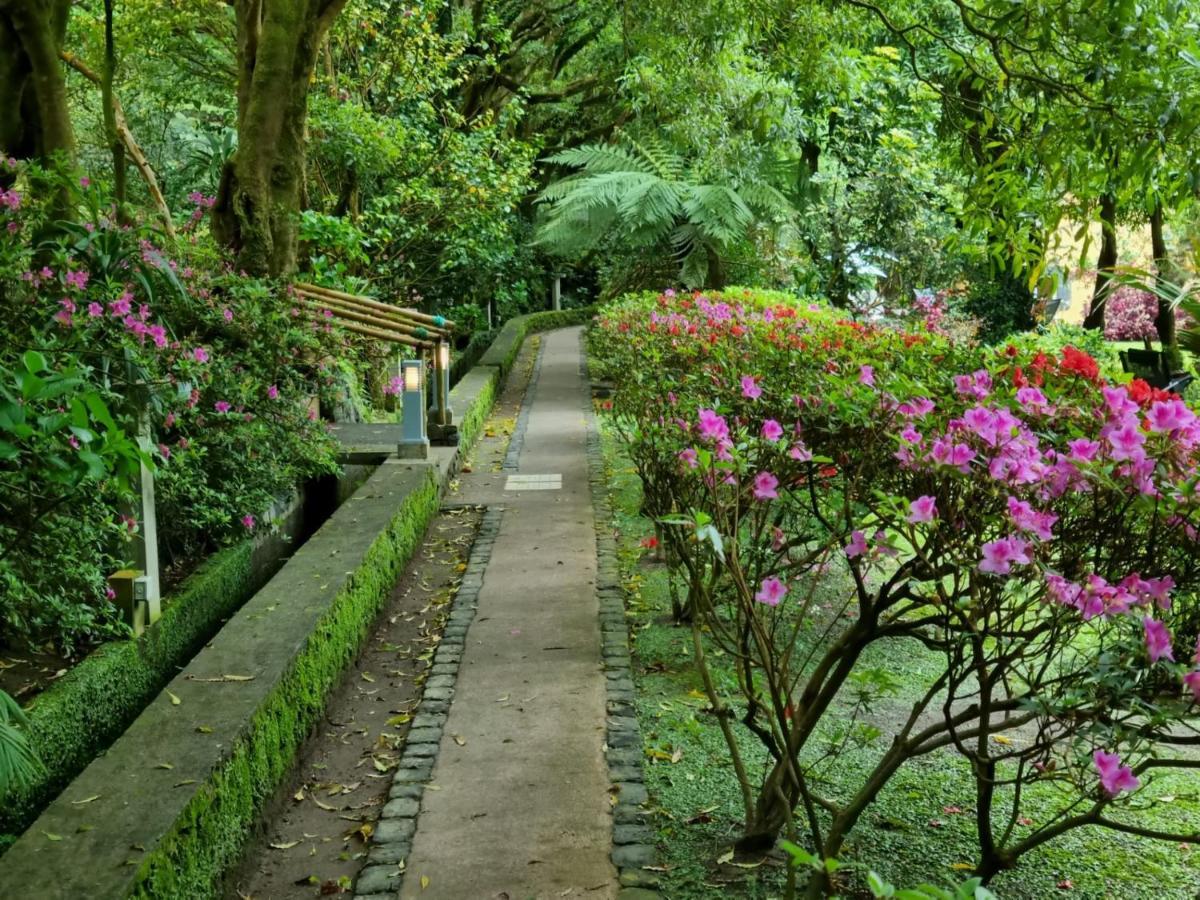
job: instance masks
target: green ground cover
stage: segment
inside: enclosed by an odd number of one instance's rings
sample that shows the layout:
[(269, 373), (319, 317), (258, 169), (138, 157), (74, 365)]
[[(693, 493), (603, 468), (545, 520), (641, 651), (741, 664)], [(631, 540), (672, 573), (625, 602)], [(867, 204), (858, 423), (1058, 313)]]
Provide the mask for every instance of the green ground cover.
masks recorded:
[[(784, 868), (777, 859), (749, 868), (732, 861), (720, 863), (737, 834), (742, 805), (724, 744), (691, 663), (691, 631), (672, 625), (666, 567), (651, 560), (639, 541), (654, 532), (650, 522), (638, 515), (641, 486), (613, 433), (607, 431), (604, 441), (632, 629), (639, 716), (646, 747), (646, 773), (665, 869), (664, 894), (674, 900), (715, 896), (732, 891), (751, 898), (781, 896)], [(843, 859), (873, 869), (896, 886), (930, 882), (949, 886), (968, 876), (974, 856), (973, 783), (963, 759), (953, 752), (940, 752), (912, 761), (895, 777), (853, 834)], [(1001, 898), (1042, 898), (1057, 895), (1096, 898), (1194, 898), (1200, 882), (1200, 848), (1143, 839), (1085, 827), (1024, 858), (1016, 870), (999, 875), (992, 887)], [(887, 740), (888, 722), (900, 716), (939, 660), (911, 641), (873, 645), (862, 663), (883, 669), (896, 680), (896, 694), (875, 706), (869, 718)], [(1158, 779), (1143, 812), (1144, 823), (1166, 828), (1195, 827), (1200, 820), (1200, 780), (1178, 777)], [(839, 785), (857, 783), (881, 750), (880, 742), (860, 749), (847, 748), (819, 765), (828, 791), (836, 797)], [(823, 741), (817, 741), (808, 754), (811, 763), (832, 745), (833, 730), (846, 718), (830, 715)], [(848, 896), (862, 896), (861, 871), (844, 882)], [(710, 660), (732, 683), (731, 670)], [(841, 696), (838, 703), (848, 712), (853, 700)]]

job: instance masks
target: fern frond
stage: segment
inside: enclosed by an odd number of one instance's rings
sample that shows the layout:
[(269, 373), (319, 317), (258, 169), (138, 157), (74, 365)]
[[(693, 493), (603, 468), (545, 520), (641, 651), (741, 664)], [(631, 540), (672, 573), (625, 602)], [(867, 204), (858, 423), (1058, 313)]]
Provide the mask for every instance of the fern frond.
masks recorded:
[(645, 161), (622, 147), (615, 145), (590, 144), (568, 149), (548, 157), (543, 161), (585, 170), (590, 174), (597, 174), (624, 171), (639, 172), (648, 174), (652, 171)]

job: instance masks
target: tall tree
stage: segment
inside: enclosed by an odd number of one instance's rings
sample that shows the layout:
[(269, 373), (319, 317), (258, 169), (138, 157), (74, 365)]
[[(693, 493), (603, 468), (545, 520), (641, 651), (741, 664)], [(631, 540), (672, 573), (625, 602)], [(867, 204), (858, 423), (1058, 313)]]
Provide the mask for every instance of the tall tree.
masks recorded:
[(0, 152), (23, 158), (35, 157), (45, 159), (56, 153), (74, 157), (75, 139), (67, 101), (64, 72), (59, 59), (73, 0), (0, 0), (0, 111)]
[(329, 29), (349, 0), (233, 0), (237, 23), (238, 103), (238, 148), (225, 167), (214, 211), (213, 232), (236, 251), (241, 268), (253, 274), (286, 275), (296, 267), (297, 223), (304, 181), (307, 101), (318, 51)]

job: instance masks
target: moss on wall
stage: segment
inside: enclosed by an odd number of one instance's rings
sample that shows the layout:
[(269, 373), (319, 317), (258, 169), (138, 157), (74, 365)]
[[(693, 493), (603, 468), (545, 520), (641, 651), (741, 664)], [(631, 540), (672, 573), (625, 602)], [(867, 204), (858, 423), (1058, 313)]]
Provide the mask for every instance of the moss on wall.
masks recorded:
[(90, 761), (119, 737), (146, 705), (176, 674), (177, 667), (193, 656), (222, 620), (230, 617), (261, 584), (253, 569), (253, 541), (247, 540), (211, 556), (166, 602), (162, 618), (139, 639), (112, 642), (102, 645), (32, 702), (27, 710), (31, 741), (47, 770), (33, 785), (6, 795), (0, 808), (0, 842), (5, 848)]
[(267, 697), (226, 762), (197, 793), (169, 833), (143, 861), (136, 876), (135, 897), (162, 900), (218, 896), (222, 874), (236, 862), (259, 811), (284, 778), (302, 744), (324, 709), (326, 697), (361, 645), (395, 581), (420, 545), (425, 529), (439, 506), (439, 484), (432, 470), (420, 489), (410, 492), (399, 505), (388, 529), (376, 538), (364, 560), (318, 624), (278, 686)]

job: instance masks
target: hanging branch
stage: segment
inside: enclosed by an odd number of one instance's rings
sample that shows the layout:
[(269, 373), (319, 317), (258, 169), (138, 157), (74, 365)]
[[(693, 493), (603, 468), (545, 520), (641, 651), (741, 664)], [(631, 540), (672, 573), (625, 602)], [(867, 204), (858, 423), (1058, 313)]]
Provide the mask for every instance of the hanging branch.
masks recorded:
[[(163, 195), (156, 176), (145, 155), (129, 128), (122, 106), (116, 94), (111, 93), (111, 106), (115, 130), (129, 158), (138, 170), (148, 189), (151, 199), (161, 218), (168, 238), (173, 242), (177, 238), (170, 211)], [(80, 59), (67, 51), (60, 51), (60, 58), (96, 86), (103, 86), (103, 79)]]

